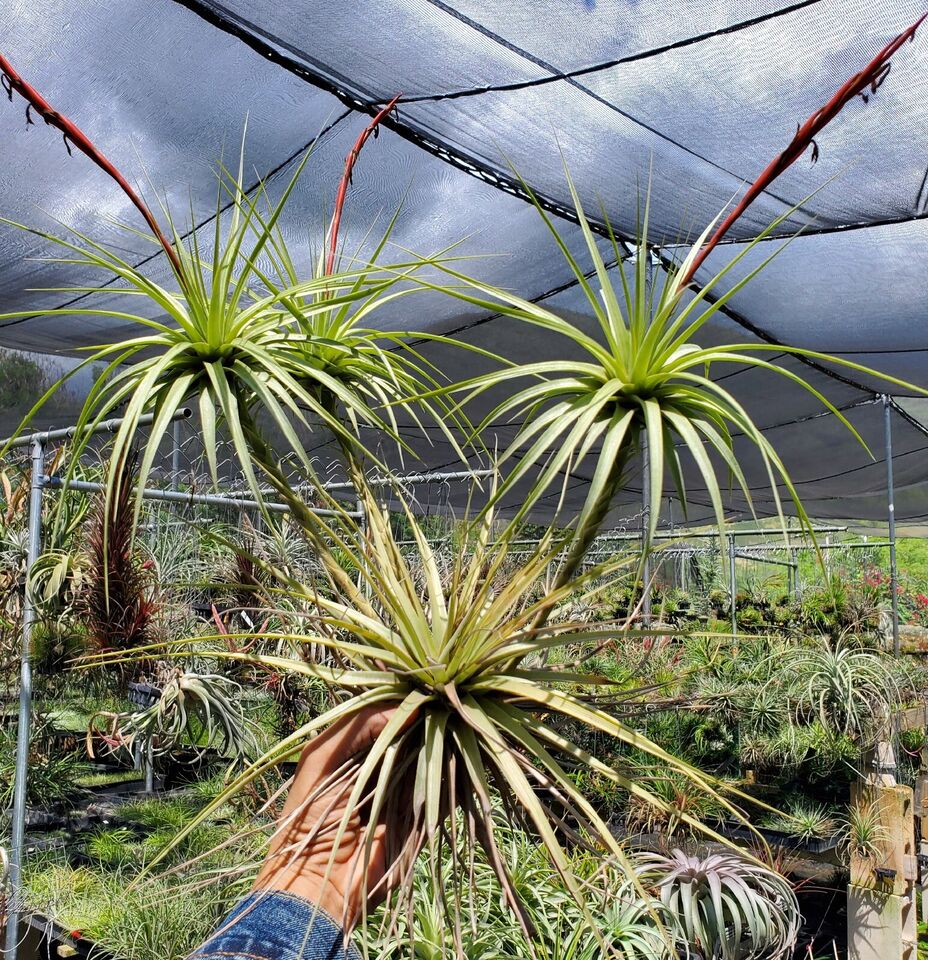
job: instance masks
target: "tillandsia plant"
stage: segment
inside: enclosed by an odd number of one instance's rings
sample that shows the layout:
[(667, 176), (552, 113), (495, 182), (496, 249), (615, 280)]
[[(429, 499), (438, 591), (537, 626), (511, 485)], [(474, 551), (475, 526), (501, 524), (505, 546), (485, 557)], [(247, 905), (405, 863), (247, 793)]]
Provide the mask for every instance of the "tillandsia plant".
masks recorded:
[[(715, 797), (719, 808), (745, 820), (709, 777), (655, 745), (608, 709), (613, 682), (585, 668), (583, 650), (597, 649), (609, 636), (584, 624), (559, 618), (557, 608), (584, 590), (593, 596), (627, 560), (596, 566), (557, 590), (544, 589), (545, 572), (564, 545), (564, 534), (551, 529), (513, 564), (520, 524), (498, 525), (491, 510), (470, 526), (468, 548), (459, 552), (444, 577), (434, 551), (411, 511), (405, 518), (415, 546), (399, 544), (375, 493), (363, 482), (359, 492), (367, 518), (362, 528), (345, 514), (340, 524), (307, 511), (298, 517), (313, 540), (329, 581), (326, 587), (283, 579), (279, 589), (304, 598), (316, 631), (276, 637), (297, 644), (315, 644), (332, 652), (334, 665), (213, 647), (219, 635), (139, 650), (127, 656), (191, 656), (203, 643), (210, 644), (209, 656), (321, 679), (350, 695), (276, 744), (216, 798), (217, 806), (289, 756), (317, 731), (373, 705), (391, 710), (389, 720), (369, 751), (337, 774), (346, 794), (346, 818), (363, 803), (374, 822), (384, 817), (407, 842), (395, 855), (399, 913), (412, 895), (412, 873), (400, 868), (423, 850), (435, 870), (443, 854), (452, 857), (455, 883), (466, 884), (475, 846), (481, 847), (527, 937), (533, 926), (495, 832), (494, 805), (497, 796), (511, 821), (528, 824), (539, 839), (552, 866), (582, 911), (587, 899), (586, 882), (575, 877), (566, 848), (595, 850), (621, 868), (626, 855), (600, 814), (579, 789), (568, 771), (582, 767), (716, 840), (723, 839), (632, 776), (597, 758), (569, 735), (571, 725), (591, 729), (654, 758)], [(360, 586), (342, 568), (334, 551), (351, 558)], [(560, 648), (564, 662), (547, 665), (540, 655)], [(348, 820), (332, 839), (333, 863)], [(448, 890), (447, 903), (453, 928), (456, 893)], [(450, 814), (459, 808), (463, 814), (463, 831)], [(115, 655), (96, 658), (96, 662), (113, 662)]]
[[(673, 473), (685, 503), (679, 449), (687, 450), (702, 474), (720, 522), (724, 522), (716, 458), (749, 494), (731, 439), (739, 431), (760, 451), (775, 492), (778, 480), (796, 495), (778, 455), (735, 397), (707, 374), (723, 363), (769, 370), (809, 390), (840, 419), (841, 413), (786, 368), (762, 358), (758, 344), (700, 348), (694, 337), (756, 271), (713, 303), (706, 289), (687, 292), (702, 242), (657, 284), (647, 274), (651, 255), (645, 214), (640, 238), (630, 246), (601, 224), (617, 262), (637, 256), (633, 276), (609, 271), (571, 183), (598, 293), (550, 220), (548, 224), (599, 324), (595, 338), (538, 305), (466, 277), (440, 258), (333, 273), (329, 254), (310, 280), (301, 280), (276, 227), (294, 181), (275, 205), (247, 195), (240, 174), (225, 181), (233, 210), (224, 241), (217, 221), (213, 250), (203, 254), (196, 234), (184, 244), (173, 227), (169, 245), (178, 291), (165, 289), (86, 237), (60, 241), (76, 263), (105, 271), (170, 318), (164, 323), (127, 312), (87, 311), (139, 323), (152, 332), (97, 353), (108, 367), (86, 404), (80, 426), (92, 426), (125, 401), (127, 410), (114, 453), (125, 455), (143, 412), (155, 412), (153, 435), (139, 472), (142, 485), (171, 416), (183, 402), (199, 405), (206, 448), (213, 448), (219, 418), (231, 433), (255, 494), (263, 470), (316, 547), (329, 581), (322, 587), (282, 581), (314, 611), (315, 632), (276, 636), (281, 642), (313, 643), (333, 654), (329, 665), (224, 648), (209, 655), (317, 678), (348, 694), (344, 700), (281, 740), (218, 795), (217, 805), (296, 752), (316, 732), (375, 705), (392, 711), (370, 751), (338, 772), (336, 782), (347, 792), (346, 814), (332, 842), (334, 859), (350, 818), (362, 804), (372, 820), (400, 818), (409, 828), (398, 866), (423, 849), (434, 878), (444, 850), (452, 856), (454, 884), (467, 883), (473, 848), (481, 846), (526, 934), (532, 927), (495, 833), (493, 800), (497, 795), (511, 819), (529, 824), (587, 923), (594, 927), (586, 896), (587, 878), (577, 878), (564, 846), (597, 850), (621, 864), (625, 855), (600, 815), (567, 773), (583, 767), (663, 809), (667, 803), (584, 748), (566, 730), (596, 731), (649, 755), (710, 793), (717, 788), (704, 774), (654, 745), (608, 709), (610, 682), (577, 664), (549, 665), (543, 655), (549, 650), (602, 643), (603, 633), (557, 617), (557, 607), (610, 568), (576, 573), (632, 458), (648, 439), (652, 533), (657, 519), (665, 466)], [(390, 410), (453, 419), (468, 399), (512, 379), (512, 366), (448, 390), (416, 355), (400, 353), (406, 341), (369, 328), (369, 316), (379, 305), (404, 292), (406, 280), (422, 280), (423, 265), (446, 271), (454, 295), (556, 333), (586, 354), (585, 362), (548, 361), (515, 369), (534, 380), (502, 404), (492, 416), (523, 416), (524, 426), (504, 460), (525, 456), (490, 500), (497, 502), (541, 463), (545, 464), (518, 514), (524, 517), (559, 473), (595, 460), (589, 493), (572, 537), (569, 557), (552, 589), (540, 590), (544, 572), (565, 546), (563, 536), (551, 530), (502, 578), (519, 523), (495, 529), (491, 507), (473, 527), (471, 541), (445, 577), (419, 525), (410, 517), (415, 548), (403, 550), (354, 459), (364, 454), (357, 430), (366, 423), (399, 441)], [(320, 419), (344, 447), (368, 520), (363, 530), (346, 515), (331, 523), (309, 510), (281, 473), (275, 445), (261, 436), (256, 415), (263, 409), (308, 471), (312, 468), (297, 431)], [(157, 646), (98, 656), (97, 663), (171, 653)], [(388, 871), (407, 906), (412, 887), (410, 870)], [(788, 908), (766, 926), (784, 939), (794, 927)], [(462, 951), (453, 889), (446, 898), (458, 952)], [(741, 257), (782, 224), (785, 214), (742, 251)], [(707, 288), (718, 285), (737, 260), (718, 272)]]
[[(469, 960), (498, 960), (501, 956), (515, 960), (597, 960), (605, 954), (602, 946), (566, 887), (556, 875), (531, 834), (502, 823), (498, 828), (507, 863), (512, 864), (514, 882), (523, 893), (537, 933), (535, 941), (528, 941), (514, 925), (501, 897), (494, 870), (483, 855), (477, 857), (473, 887), (465, 892), (461, 906), (464, 947), (463, 954)], [(663, 916), (663, 907), (656, 898), (643, 899), (625, 873), (605, 865), (600, 859), (579, 853), (572, 856), (572, 868), (600, 893), (592, 906), (596, 925), (614, 955), (622, 960), (670, 960), (677, 955), (674, 944), (668, 941), (654, 915), (671, 927), (675, 918)], [(412, 955), (420, 960), (440, 960), (457, 955), (453, 935), (441, 903), (442, 892), (455, 888), (452, 859), (445, 857), (442, 862), (438, 889), (427, 863), (420, 861), (415, 870), (415, 894), (410, 915), (399, 918), (400, 928), (389, 935), (370, 933), (370, 956), (376, 960), (403, 960), (410, 955), (410, 940), (414, 945)], [(392, 926), (388, 910), (380, 915), (384, 930)]]
[[(715, 293), (731, 270), (790, 217), (796, 206), (776, 218), (701, 286), (693, 287), (697, 269), (759, 195), (811, 147), (814, 161), (819, 153), (815, 137), (854, 97), (874, 95), (888, 74), (891, 57), (914, 35), (924, 16), (886, 46), (801, 126), (784, 151), (763, 171), (731, 212), (711, 222), (679, 262), (668, 257), (649, 240), (647, 201), (634, 239), (617, 236), (603, 209), (600, 223), (590, 223), (568, 170), (566, 177), (590, 263), (581, 265), (526, 181), (521, 185), (548, 227), (597, 323), (598, 337), (541, 305), (462, 274), (445, 263), (438, 267), (455, 282), (445, 291), (491, 312), (515, 318), (563, 338), (565, 346), (583, 359), (549, 360), (495, 370), (452, 387), (464, 409), (482, 393), (505, 384), (504, 398), (481, 421), (477, 432), (508, 418), (521, 422), (517, 435), (501, 457), (502, 464), (515, 462), (497, 495), (504, 498), (520, 481), (538, 473), (527, 497), (520, 498), (519, 511), (526, 514), (558, 478), (591, 463), (589, 488), (575, 527), (575, 540), (561, 573), (561, 583), (578, 567), (602, 524), (634, 458), (647, 446), (648, 542), (653, 537), (660, 514), (665, 470), (670, 471), (681, 505), (687, 506), (681, 454), (685, 450), (699, 469), (719, 525), (724, 526), (721, 473), (736, 482), (752, 510), (751, 494), (733, 447), (733, 437), (741, 433), (762, 457), (780, 520), (783, 516), (778, 483), (784, 486), (800, 519), (809, 527), (808, 519), (781, 458), (735, 395), (710, 374), (724, 364), (770, 372), (809, 392), (843, 423), (866, 448), (861, 438), (839, 410), (800, 376), (763, 356), (775, 351), (837, 364), (871, 375), (883, 376), (858, 364), (807, 350), (759, 342), (702, 347), (696, 339), (707, 323), (776, 256), (777, 251), (720, 294)], [(612, 265), (608, 267), (595, 233), (607, 239)], [(531, 379), (525, 388), (512, 390), (512, 379), (519, 374)], [(923, 392), (890, 376), (883, 380)]]
[(777, 960), (790, 954), (794, 946), (801, 919), (795, 894), (787, 881), (772, 869), (729, 852), (695, 855), (676, 849), (670, 855), (652, 854), (642, 856), (638, 868), (639, 878), (661, 901), (668, 913), (676, 919), (684, 950), (694, 950), (708, 960), (752, 960), (758, 958)]
[[(167, 753), (183, 745), (198, 747), (217, 747), (221, 753), (242, 761), (252, 750), (255, 743), (251, 724), (242, 707), (240, 685), (226, 677), (214, 674), (204, 674), (168, 669), (160, 685), (159, 699), (149, 707), (129, 714), (101, 712), (90, 719), (86, 739), (88, 752), (92, 757), (94, 736), (100, 736), (109, 748), (132, 748), (137, 741), (154, 753)], [(97, 722), (101, 720), (108, 726), (101, 733)]]
[[(711, 229), (711, 224), (680, 263), (665, 263), (662, 276), (652, 276), (647, 203), (644, 208), (640, 234), (631, 246), (617, 237), (602, 214), (616, 268), (608, 269), (569, 172), (567, 178), (595, 279), (590, 279), (529, 187), (524, 185), (562, 252), (599, 326), (598, 337), (541, 305), (469, 277), (444, 263), (436, 266), (458, 284), (447, 289), (454, 296), (561, 336), (583, 359), (553, 359), (517, 366), (504, 366), (445, 389), (459, 395), (464, 410), (482, 394), (506, 384), (505, 397), (490, 410), (476, 428), (478, 432), (509, 418), (521, 424), (515, 438), (500, 456), (500, 465), (509, 469), (495, 496), (501, 501), (523, 481), (531, 481), (527, 495), (520, 493), (517, 514), (524, 517), (560, 478), (564, 484), (586, 465), (591, 473), (585, 500), (575, 521), (575, 536), (559, 582), (565, 582), (581, 563), (637, 457), (647, 447), (648, 542), (653, 538), (661, 512), (666, 470), (671, 475), (679, 501), (685, 508), (684, 453), (693, 461), (703, 481), (720, 529), (726, 525), (722, 490), (733, 479), (752, 510), (752, 495), (732, 442), (739, 434), (760, 454), (780, 521), (786, 526), (779, 488), (782, 484), (804, 526), (811, 526), (783, 460), (735, 394), (716, 378), (721, 365), (767, 371), (810, 393), (867, 449), (853, 425), (829, 399), (794, 372), (764, 355), (774, 351), (840, 364), (924, 394), (924, 390), (851, 362), (806, 350), (758, 342), (701, 347), (696, 339), (707, 323), (777, 255), (777, 250), (716, 298), (711, 295), (730, 271), (789, 217), (790, 211), (775, 219), (695, 293), (684, 282)], [(513, 390), (511, 383), (518, 375), (529, 379), (526, 386)]]
[(779, 685), (792, 703), (797, 719), (817, 719), (824, 729), (851, 736), (863, 742), (876, 737), (882, 725), (887, 722), (894, 705), (904, 700), (907, 685), (901, 674), (880, 651), (863, 649), (854, 645), (853, 640), (847, 638), (834, 644), (822, 639), (811, 644), (792, 647), (781, 656), (782, 672), (769, 682), (775, 686)]
[(156, 584), (148, 563), (140, 555), (133, 537), (134, 518), (132, 482), (139, 456), (131, 451), (122, 462), (119, 487), (111, 498), (101, 495), (96, 498), (86, 532), (86, 563), (85, 582), (80, 598), (80, 611), (87, 626), (88, 646), (91, 651), (124, 650), (143, 645), (152, 639), (153, 622), (158, 606), (155, 596)]
[[(167, 237), (149, 208), (87, 138), (56, 112), (0, 58), (0, 69), (36, 110), (113, 177), (143, 215), (154, 236), (140, 235), (162, 246), (172, 266), (171, 285), (162, 285), (110, 248), (71, 228), (61, 236), (2, 219), (62, 249), (62, 260), (120, 281), (120, 295), (138, 298), (138, 313), (93, 306), (46, 311), (57, 315), (103, 317), (138, 325), (139, 336), (95, 348), (84, 362), (53, 384), (27, 415), (24, 425), (79, 369), (104, 367), (83, 405), (75, 431), (74, 465), (91, 429), (118, 411), (122, 420), (112, 445), (108, 499), (121, 485), (120, 463), (129, 453), (144, 415), (154, 416), (138, 471), (138, 487), (144, 488), (172, 418), (187, 404), (197, 409), (209, 469), (218, 484), (217, 429), (228, 431), (252, 495), (261, 500), (266, 490), (252, 464), (253, 447), (262, 446), (268, 425), (278, 434), (274, 447), (290, 448), (300, 468), (312, 477), (313, 465), (301, 435), (321, 425), (359, 460), (372, 454), (360, 449), (359, 426), (372, 427), (408, 451), (397, 427), (397, 407), (415, 424), (421, 414), (431, 418), (454, 447), (458, 444), (452, 428), (459, 418), (443, 400), (413, 400), (440, 383), (435, 371), (407, 344), (408, 336), (371, 326), (372, 314), (391, 300), (416, 290), (402, 283), (431, 261), (419, 259), (377, 266), (395, 222), (395, 216), (367, 259), (341, 269), (338, 230), (350, 178), (360, 150), (388, 109), (383, 110), (362, 134), (348, 158), (331, 226), (317, 264), (297, 267), (277, 223), (313, 151), (309, 148), (275, 203), (270, 201), (263, 181), (251, 190), (245, 187), (244, 137), (237, 175), (220, 168), (213, 234), (204, 238), (194, 229), (186, 240), (167, 206), (161, 205)], [(64, 292), (95, 296), (98, 287), (74, 287)]]

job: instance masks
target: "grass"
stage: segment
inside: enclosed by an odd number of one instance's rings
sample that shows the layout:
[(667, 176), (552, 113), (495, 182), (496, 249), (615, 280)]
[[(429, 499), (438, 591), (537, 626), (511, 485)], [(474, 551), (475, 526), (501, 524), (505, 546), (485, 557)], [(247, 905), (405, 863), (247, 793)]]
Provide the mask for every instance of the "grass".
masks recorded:
[(141, 770), (116, 770), (118, 771), (94, 772), (78, 778), (76, 782), (78, 786), (91, 789), (124, 783), (134, 782), (143, 779), (144, 775)]
[[(25, 859), (23, 893), (27, 909), (43, 914), (118, 960), (181, 960), (216, 927), (221, 918), (249, 888), (254, 872), (239, 867), (255, 862), (259, 855), (260, 839), (237, 836), (254, 821), (245, 812), (233, 816), (229, 807), (223, 810), (224, 819), (213, 818), (187, 837), (164, 873), (142, 875), (142, 871), (207, 800), (206, 790), (188, 797), (148, 798), (119, 807), (116, 824), (93, 832), (83, 843), (83, 851), (93, 863), (74, 865), (63, 850), (35, 854)], [(232, 845), (219, 849), (219, 844), (234, 838)]]

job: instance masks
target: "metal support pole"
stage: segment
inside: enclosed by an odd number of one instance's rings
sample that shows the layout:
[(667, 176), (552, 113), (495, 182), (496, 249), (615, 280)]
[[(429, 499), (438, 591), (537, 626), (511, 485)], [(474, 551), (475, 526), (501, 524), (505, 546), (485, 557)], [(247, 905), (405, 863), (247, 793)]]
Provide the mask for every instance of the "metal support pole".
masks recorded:
[(651, 505), (650, 500), (650, 463), (648, 451), (647, 438), (643, 436), (641, 449), (642, 465), (642, 502), (641, 525), (641, 573), (643, 585), (643, 591), (641, 611), (643, 623), (648, 627), (651, 623), (651, 574), (649, 534)]
[(730, 599), (732, 631), (733, 635), (737, 637), (737, 624), (736, 601), (737, 590), (736, 573), (736, 561), (735, 538), (733, 534), (729, 533), (728, 537), (729, 545), (728, 551), (729, 557)]
[(154, 768), (153, 743), (150, 739), (145, 748), (144, 759), (144, 768), (145, 778), (144, 789), (146, 794), (150, 794), (154, 792)]
[(41, 523), (43, 484), (45, 472), (45, 439), (35, 438), (32, 444), (30, 499), (29, 503), (26, 578), (21, 645), (19, 706), (12, 817), (11, 844), (8, 875), (9, 891), (9, 904), (6, 921), (5, 954), (6, 960), (16, 960), (19, 943), (19, 919), (21, 900), (21, 873), (25, 831), (27, 773), (30, 736), (32, 701), (31, 639), (36, 615), (29, 584), (32, 569), (41, 551), (42, 528)]
[(900, 653), (898, 596), (898, 578), (896, 548), (896, 534), (894, 504), (894, 488), (891, 414), (892, 410), (890, 397), (884, 394), (882, 398), (884, 409), (884, 425), (886, 460), (888, 527), (889, 536), (890, 574), (893, 650), (894, 655), (898, 657)]
[[(272, 502), (261, 503), (250, 499), (210, 494), (196, 494), (185, 491), (161, 490), (154, 488), (144, 488), (141, 492), (142, 499), (196, 505), (208, 505), (248, 510), (287, 513), (291, 510), (287, 504)], [(45, 485), (53, 488), (96, 493), (106, 490), (105, 485), (95, 482), (72, 480), (65, 480), (58, 476), (46, 476)], [(316, 516), (359, 518), (359, 513), (349, 510), (341, 511), (324, 508), (307, 508)]]
[(175, 491), (179, 490), (180, 472), (181, 434), (181, 420), (175, 420), (173, 424), (172, 437), (172, 456), (171, 477), (170, 490)]

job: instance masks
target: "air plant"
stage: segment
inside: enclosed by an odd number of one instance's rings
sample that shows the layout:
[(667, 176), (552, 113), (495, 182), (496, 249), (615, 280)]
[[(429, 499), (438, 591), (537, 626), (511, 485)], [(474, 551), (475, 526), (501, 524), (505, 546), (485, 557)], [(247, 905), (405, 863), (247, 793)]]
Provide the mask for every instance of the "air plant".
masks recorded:
[[(890, 57), (913, 35), (924, 17), (889, 44), (801, 127), (785, 151), (773, 161), (721, 224), (711, 223), (679, 262), (656, 256), (648, 234), (648, 202), (644, 207), (637, 238), (617, 237), (603, 210), (602, 222), (591, 225), (569, 172), (564, 168), (577, 220), (585, 237), (588, 265), (578, 261), (527, 182), (521, 183), (554, 238), (599, 328), (597, 337), (543, 306), (460, 273), (445, 263), (437, 267), (455, 283), (444, 291), (488, 311), (520, 320), (560, 338), (570, 357), (496, 369), (451, 387), (463, 409), (485, 392), (504, 385), (503, 398), (485, 415), (476, 432), (510, 418), (522, 424), (500, 461), (511, 469), (496, 495), (503, 499), (523, 480), (536, 475), (527, 497), (520, 495), (517, 510), (524, 516), (558, 479), (589, 467), (590, 479), (585, 501), (575, 523), (576, 535), (558, 582), (565, 582), (578, 567), (609, 512), (615, 493), (626, 483), (631, 463), (647, 447), (648, 544), (652, 540), (660, 514), (665, 472), (669, 470), (681, 505), (687, 506), (681, 455), (686, 450), (703, 480), (719, 526), (725, 527), (722, 473), (738, 486), (752, 510), (752, 496), (733, 448), (733, 436), (740, 434), (761, 455), (778, 515), (783, 522), (780, 483), (806, 527), (809, 522), (783, 461), (734, 394), (710, 374), (730, 365), (769, 372), (807, 391), (841, 422), (866, 449), (863, 440), (839, 410), (800, 376), (764, 355), (777, 351), (836, 364), (881, 377), (858, 364), (807, 350), (758, 342), (702, 347), (696, 339), (708, 322), (776, 256), (777, 250), (720, 295), (714, 292), (734, 267), (788, 219), (795, 207), (775, 219), (699, 288), (690, 290), (697, 268), (761, 192), (800, 157), (820, 132), (852, 98), (871, 88), (874, 93), (887, 74)], [(608, 239), (614, 269), (607, 267), (593, 226)], [(521, 390), (511, 387), (515, 376), (530, 378)], [(661, 265), (664, 275), (652, 276), (653, 265)]]
[(787, 804), (779, 815), (767, 815), (763, 821), (763, 826), (778, 830), (789, 835), (802, 843), (831, 837), (838, 831), (839, 821), (832, 810), (826, 805), (800, 799)]
[[(371, 327), (371, 315), (386, 303), (413, 291), (401, 283), (433, 260), (420, 260), (376, 266), (396, 219), (395, 215), (366, 263), (336, 272), (337, 231), (347, 190), (340, 189), (325, 254), (307, 278), (298, 271), (277, 223), (313, 150), (308, 150), (276, 202), (270, 203), (263, 182), (250, 197), (244, 185), (244, 139), (237, 175), (221, 170), (212, 238), (206, 248), (195, 230), (187, 240), (165, 206), (169, 240), (146, 204), (81, 132), (52, 108), (0, 56), (0, 70), (37, 111), (113, 177), (143, 215), (150, 230), (171, 261), (177, 291), (154, 281), (113, 250), (72, 229), (64, 237), (3, 220), (63, 249), (70, 262), (121, 281), (121, 290), (166, 319), (94, 306), (50, 311), (63, 316), (88, 315), (137, 324), (140, 335), (95, 349), (83, 363), (53, 384), (27, 415), (24, 424), (80, 369), (104, 366), (78, 417), (72, 462), (76, 464), (91, 429), (119, 410), (121, 421), (110, 455), (113, 470), (106, 497), (114, 497), (122, 481), (120, 471), (146, 413), (154, 416), (138, 471), (138, 487), (143, 489), (172, 418), (187, 404), (197, 409), (211, 476), (218, 484), (217, 431), (227, 429), (252, 495), (261, 501), (266, 491), (252, 464), (254, 448), (265, 449), (264, 435), (255, 418), (263, 411), (303, 472), (314, 477), (313, 464), (299, 433), (323, 425), (355, 459), (371, 456), (358, 437), (359, 425), (375, 428), (405, 451), (410, 449), (398, 432), (397, 407), (417, 424), (421, 413), (431, 418), (459, 453), (453, 428), (462, 421), (443, 400), (411, 399), (439, 385), (435, 371), (407, 343), (408, 336)], [(360, 137), (346, 164), (344, 183), (350, 178), (361, 146), (376, 128), (379, 116)], [(82, 287), (71, 292), (95, 294), (99, 289)], [(135, 507), (136, 522), (142, 501), (138, 494)]]
[(879, 801), (871, 791), (862, 790), (849, 807), (845, 816), (841, 818), (842, 834), (838, 849), (846, 862), (853, 859), (874, 861), (883, 856), (886, 845), (892, 837), (884, 824)]
[(768, 867), (733, 853), (712, 853), (705, 856), (692, 855), (676, 849), (670, 855), (644, 854), (638, 869), (639, 880), (663, 903), (668, 915), (675, 918), (682, 944), (708, 960), (751, 960), (757, 958), (777, 959), (789, 954), (795, 942), (801, 919), (795, 894), (787, 881)]
[[(434, 552), (412, 513), (406, 515), (416, 549), (401, 548), (373, 490), (364, 485), (359, 492), (367, 518), (361, 529), (346, 515), (340, 525), (309, 513), (298, 518), (310, 532), (329, 579), (328, 590), (288, 580), (283, 584), (315, 610), (316, 633), (266, 636), (301, 644), (313, 643), (334, 653), (335, 666), (263, 654), (211, 649), (210, 656), (322, 679), (350, 695), (282, 740), (232, 782), (213, 802), (218, 805), (296, 751), (317, 731), (375, 704), (391, 710), (390, 720), (367, 754), (345, 771), (348, 811), (366, 801), (372, 820), (383, 816), (408, 828), (396, 833), (409, 839), (396, 858), (399, 864), (425, 849), (432, 864), (446, 852), (454, 860), (454, 876), (465, 883), (474, 847), (482, 848), (525, 934), (531, 936), (533, 924), (516, 888), (493, 827), (492, 806), (497, 796), (512, 822), (527, 822), (536, 833), (554, 870), (579, 904), (587, 902), (583, 884), (574, 876), (564, 844), (598, 850), (618, 864), (626, 859), (608, 826), (569, 776), (566, 767), (582, 767), (721, 842), (719, 835), (658, 795), (646, 784), (594, 756), (563, 731), (562, 720), (597, 732), (653, 757), (693, 782), (694, 788), (715, 795), (716, 784), (689, 764), (670, 755), (606, 709), (611, 681), (584, 669), (582, 657), (547, 665), (541, 654), (561, 648), (577, 650), (601, 644), (603, 633), (553, 617), (547, 625), (532, 626), (540, 613), (547, 613), (616, 570), (628, 561), (597, 566), (557, 591), (539, 591), (546, 570), (563, 546), (563, 536), (552, 529), (514, 565), (512, 545), (522, 528), (517, 524), (497, 525), (491, 510), (471, 527), (470, 551), (458, 553), (448, 576), (443, 578)], [(133, 655), (188, 655), (209, 637), (178, 645), (155, 645)], [(331, 552), (337, 548), (351, 556), (362, 580), (360, 588), (342, 569)], [(460, 807), (467, 827), (462, 836), (450, 829), (448, 815)], [(399, 904), (409, 901), (411, 881), (407, 871), (398, 883)], [(717, 805), (738, 817), (730, 801), (718, 796)], [(333, 850), (340, 845), (344, 823), (333, 837)]]
[[(232, 680), (217, 674), (201, 674), (172, 670), (162, 685), (157, 702), (141, 710), (126, 714), (103, 711), (91, 718), (87, 734), (87, 749), (92, 757), (94, 736), (101, 736), (110, 749), (122, 747), (131, 749), (136, 742), (149, 746), (154, 754), (167, 753), (181, 746), (207, 747), (214, 746), (223, 754), (238, 760), (244, 759), (254, 747), (252, 726), (243, 710), (240, 699), (241, 687)], [(108, 724), (101, 734), (98, 727), (100, 719)]]
[(538, 934), (532, 943), (513, 925), (499, 895), (499, 885), (492, 867), (483, 856), (477, 858), (473, 888), (466, 891), (460, 904), (463, 953), (457, 953), (441, 898), (455, 887), (452, 859), (445, 857), (440, 868), (440, 883), (436, 885), (428, 863), (421, 859), (415, 866), (415, 892), (410, 913), (398, 919), (398, 929), (384, 935), (392, 927), (388, 911), (379, 911), (380, 933), (367, 936), (364, 945), (375, 960), (398, 960), (411, 954), (419, 960), (442, 960), (453, 955), (475, 960), (495, 960), (501, 956), (521, 960), (597, 960), (605, 954), (625, 960), (670, 960), (675, 951), (653, 914), (663, 912), (659, 903), (652, 898), (643, 898), (622, 872), (604, 868), (600, 860), (577, 854), (571, 859), (576, 873), (605, 892), (593, 907), (595, 925), (606, 944), (606, 949), (587, 922), (578, 906), (527, 832), (499, 824), (507, 862), (512, 864), (519, 888), (523, 889)]
[(666, 838), (700, 835), (704, 830), (706, 823), (719, 822), (725, 809), (713, 796), (702, 789), (688, 777), (678, 772), (656, 764), (640, 763), (627, 773), (636, 781), (646, 786), (649, 791), (664, 800), (664, 809), (658, 808), (643, 798), (630, 797), (626, 818), (626, 822), (632, 831), (644, 833), (657, 833)]
[(155, 595), (155, 584), (147, 563), (139, 554), (133, 536), (134, 521), (132, 480), (137, 462), (137, 454), (132, 453), (122, 461), (120, 482), (112, 497), (98, 495), (86, 531), (85, 547), (87, 556), (86, 582), (81, 593), (81, 612), (86, 623), (90, 650), (98, 652), (133, 649), (152, 641), (153, 623), (158, 607)]
[(903, 689), (894, 672), (877, 651), (861, 649), (847, 639), (833, 645), (821, 640), (808, 645), (794, 646), (781, 655), (780, 673), (769, 682), (775, 685), (785, 684), (798, 719), (815, 719), (827, 730), (861, 739), (874, 736), (878, 725), (888, 718), (892, 706), (903, 698)]

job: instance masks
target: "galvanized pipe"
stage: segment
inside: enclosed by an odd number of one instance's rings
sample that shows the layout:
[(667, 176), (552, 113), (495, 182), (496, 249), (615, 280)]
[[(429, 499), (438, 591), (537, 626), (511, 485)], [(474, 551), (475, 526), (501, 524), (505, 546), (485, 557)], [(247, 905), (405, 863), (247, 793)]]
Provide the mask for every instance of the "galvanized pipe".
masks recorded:
[(899, 630), (898, 590), (898, 578), (896, 548), (896, 534), (894, 504), (894, 486), (891, 418), (892, 406), (891, 397), (884, 394), (882, 398), (884, 409), (884, 425), (886, 460), (887, 501), (890, 565), (890, 579), (892, 622), (893, 652), (898, 657), (901, 653)]
[[(491, 469), (470, 470), (448, 472), (431, 472), (401, 475), (393, 477), (377, 477), (367, 480), (368, 485), (372, 487), (398, 485), (417, 485), (467, 480), (474, 478), (492, 477), (496, 472)], [(321, 484), (321, 488), (328, 491), (342, 489), (354, 489), (354, 484), (349, 480)]]
[(737, 585), (736, 580), (736, 559), (735, 540), (733, 532), (728, 534), (729, 550), (730, 597), (732, 632), (733, 636), (737, 636), (736, 589)]
[[(15, 448), (30, 445), (39, 439), (46, 444), (51, 441), (72, 439), (78, 432), (77, 425), (69, 427), (32, 433), (0, 440), (0, 448)], [(87, 431), (90, 435), (116, 432), (122, 423), (124, 418), (114, 418), (100, 423), (91, 430)], [(171, 419), (175, 421), (186, 419), (191, 416), (191, 410), (187, 408), (179, 408)], [(138, 426), (149, 426), (154, 420), (155, 414), (145, 414), (138, 419)]]
[(650, 464), (647, 440), (646, 436), (642, 438), (641, 450), (642, 472), (641, 548), (641, 574), (643, 586), (643, 592), (641, 610), (642, 620), (646, 627), (651, 624), (651, 592), (650, 585), (651, 573), (649, 531), (650, 521)]
[[(181, 491), (146, 488), (141, 491), (142, 498), (146, 500), (226, 507), (257, 511), (264, 510), (277, 513), (290, 513), (290, 508), (287, 504), (272, 502), (260, 502), (245, 498), (235, 498), (217, 494), (197, 494)], [(47, 486), (58, 489), (65, 489), (83, 492), (101, 492), (106, 489), (104, 485), (96, 482), (72, 480), (69, 481), (57, 476), (46, 476), (45, 481)], [(347, 517), (356, 519), (363, 516), (363, 511), (351, 510), (342, 511), (320, 508), (307, 508), (315, 515), (327, 517)]]
[(10, 892), (5, 943), (5, 960), (16, 960), (19, 943), (19, 927), (21, 900), (21, 875), (25, 830), (27, 771), (30, 742), (32, 691), (31, 640), (36, 614), (30, 584), (31, 571), (41, 552), (42, 522), (42, 496), (45, 465), (45, 440), (40, 437), (32, 440), (31, 476), (28, 522), (28, 537), (26, 567), (26, 587), (23, 608), (23, 622), (20, 658), (20, 689), (12, 816), (11, 845), (8, 878)]

